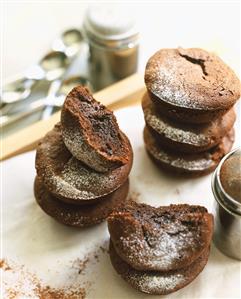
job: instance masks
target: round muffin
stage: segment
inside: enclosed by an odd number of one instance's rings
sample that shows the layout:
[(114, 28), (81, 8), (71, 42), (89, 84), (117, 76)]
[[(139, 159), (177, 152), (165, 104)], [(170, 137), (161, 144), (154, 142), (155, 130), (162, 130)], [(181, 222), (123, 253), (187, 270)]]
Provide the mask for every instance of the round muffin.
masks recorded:
[(185, 49), (179, 48), (177, 49), (161, 49), (150, 58), (146, 66), (145, 75), (145, 83), (150, 96), (162, 113), (172, 118), (183, 122), (192, 123), (205, 123), (223, 115), (236, 103), (240, 96), (240, 81), (233, 71), (217, 56), (204, 50), (196, 48)]
[(39, 177), (35, 177), (34, 190), (36, 200), (41, 208), (50, 216), (59, 222), (69, 226), (80, 227), (85, 227), (97, 224), (105, 220), (111, 212), (117, 208), (122, 203), (127, 200), (127, 196), (129, 188), (129, 183), (128, 179), (123, 185), (113, 192), (102, 198), (102, 200), (94, 204), (81, 206), (73, 205), (65, 203), (54, 197), (46, 188)]
[(116, 252), (112, 242), (110, 242), (110, 254), (111, 262), (114, 268), (121, 277), (134, 288), (142, 292), (154, 295), (166, 295), (176, 291), (184, 287), (195, 279), (205, 266), (208, 260), (209, 253), (209, 249), (206, 249), (190, 266), (180, 269), (172, 271), (165, 272), (151, 271), (139, 271), (133, 268), (120, 258)]
[(185, 204), (179, 205), (173, 205), (156, 208), (145, 204), (140, 204), (133, 202), (129, 202), (123, 207), (112, 213), (108, 218), (108, 227), (113, 245), (119, 257), (134, 269), (144, 271), (170, 271), (186, 267), (192, 264), (209, 246), (211, 241), (213, 229), (213, 216), (207, 212), (206, 208), (199, 206), (193, 206)]
[(81, 161), (93, 169), (100, 172), (105, 172), (129, 163), (130, 161), (132, 149), (128, 139), (120, 130), (113, 112), (108, 109), (103, 105), (96, 101), (87, 89), (81, 86), (77, 86), (69, 93), (64, 103), (61, 114), (62, 135), (65, 145), (75, 158)]
[(156, 140), (158, 140), (168, 148), (174, 150), (178, 149), (178, 151), (186, 153), (197, 153), (205, 151), (217, 145), (226, 134), (230, 131), (234, 124), (236, 116), (233, 108), (223, 116), (214, 120), (207, 124), (194, 124), (190, 125), (171, 120), (160, 113), (150, 99), (147, 93), (143, 97), (142, 104), (145, 120), (148, 127), (154, 130), (153, 134), (157, 134)]
[(149, 129), (145, 126), (144, 133), (144, 140), (147, 152), (156, 165), (172, 174), (181, 175), (186, 175), (192, 177), (196, 177), (200, 176), (205, 175), (213, 171), (221, 160), (223, 156), (227, 154), (231, 150), (234, 140), (234, 129), (231, 129), (227, 135), (223, 137), (220, 143), (215, 147), (205, 152), (194, 154), (187, 154), (169, 150), (163, 145), (160, 142), (159, 138), (156, 138)]
[(132, 166), (132, 151), (129, 152), (128, 163), (105, 173), (97, 172), (90, 168), (80, 161), (73, 157), (64, 144), (61, 134), (61, 125), (59, 122), (41, 141), (37, 149), (36, 158), (36, 166), (37, 174), (41, 179), (45, 185), (48, 191), (60, 199), (68, 203), (87, 204), (98, 199), (99, 200), (117, 189), (126, 181)]

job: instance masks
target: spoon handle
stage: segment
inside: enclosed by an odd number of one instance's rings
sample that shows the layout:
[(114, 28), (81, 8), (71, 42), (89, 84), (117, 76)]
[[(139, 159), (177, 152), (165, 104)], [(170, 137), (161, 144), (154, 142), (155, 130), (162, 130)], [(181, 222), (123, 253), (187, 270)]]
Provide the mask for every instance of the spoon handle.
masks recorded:
[(41, 116), (41, 119), (44, 120), (48, 118), (52, 114), (54, 107), (54, 103), (51, 103), (51, 100), (56, 97), (56, 95), (60, 88), (62, 81), (61, 79), (56, 79), (58, 80), (53, 81), (50, 86), (48, 92), (47, 99), (46, 97), (46, 102), (50, 104), (47, 104)]
[(21, 112), (17, 114), (9, 115), (4, 115), (0, 116), (0, 126), (3, 127), (15, 123), (15, 122), (24, 118), (36, 112), (41, 110), (45, 105), (45, 103), (44, 99), (40, 99), (30, 104), (30, 108), (25, 111)]

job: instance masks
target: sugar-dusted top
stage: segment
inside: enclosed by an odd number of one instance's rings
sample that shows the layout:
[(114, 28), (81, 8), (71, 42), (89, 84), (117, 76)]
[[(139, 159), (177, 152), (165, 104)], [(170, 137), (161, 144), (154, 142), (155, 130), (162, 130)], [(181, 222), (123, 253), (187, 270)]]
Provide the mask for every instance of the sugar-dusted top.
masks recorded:
[(138, 270), (148, 270), (167, 271), (186, 267), (199, 257), (204, 250), (208, 248), (211, 240), (213, 227), (213, 218), (204, 207), (187, 205), (173, 205), (165, 207), (154, 208), (148, 205), (132, 202), (111, 215), (108, 219), (108, 226), (111, 239), (115, 249), (119, 256), (131, 266)]
[(62, 134), (63, 140), (66, 146), (75, 158), (81, 161), (93, 169), (100, 172), (105, 172), (117, 167), (121, 166), (130, 162), (132, 155), (132, 150), (129, 140), (123, 134), (119, 128), (116, 118), (112, 111), (94, 99), (91, 93), (85, 88), (81, 86), (77, 86), (69, 93), (64, 103), (61, 114)]
[(61, 125), (59, 122), (42, 140), (37, 148), (36, 163), (37, 174), (38, 174), (49, 191), (57, 196), (67, 198), (68, 200), (79, 201), (88, 201), (102, 197), (112, 192), (122, 185), (126, 180), (130, 171), (132, 164), (131, 162), (126, 164), (111, 171), (104, 173), (97, 172), (90, 168), (80, 161), (73, 157), (64, 144), (61, 133)]
[(216, 139), (220, 141), (220, 138), (227, 134), (233, 126), (236, 118), (235, 113), (233, 108), (223, 116), (207, 124), (196, 124), (189, 125), (172, 120), (159, 113), (154, 105), (150, 99), (147, 93), (143, 96), (142, 105), (144, 113), (145, 120), (148, 126), (155, 130), (159, 134), (172, 141), (193, 146), (198, 147), (206, 146), (214, 144), (215, 140)]
[(185, 49), (179, 48), (177, 49), (161, 49), (152, 56), (147, 63), (145, 73), (145, 82), (148, 90), (161, 100), (172, 105), (184, 108), (207, 110), (229, 109), (240, 98), (240, 81), (233, 71), (217, 56), (204, 50), (196, 48)]

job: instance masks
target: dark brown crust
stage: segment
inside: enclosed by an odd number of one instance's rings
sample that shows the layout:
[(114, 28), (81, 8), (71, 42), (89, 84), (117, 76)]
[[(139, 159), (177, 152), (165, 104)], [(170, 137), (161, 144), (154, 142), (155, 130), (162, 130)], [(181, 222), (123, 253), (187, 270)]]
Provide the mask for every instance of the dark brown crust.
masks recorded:
[(145, 204), (139, 204), (134, 202), (130, 202), (108, 217), (108, 227), (113, 244), (117, 253), (124, 261), (137, 270), (148, 271), (167, 271), (174, 270), (186, 267), (194, 262), (209, 246), (211, 241), (213, 230), (213, 217), (204, 207), (191, 205), (173, 205), (156, 208)]
[(208, 260), (209, 253), (209, 249), (206, 249), (199, 258), (193, 262), (190, 266), (182, 269), (167, 272), (147, 271), (139, 271), (135, 269), (130, 266), (119, 257), (114, 248), (112, 242), (110, 242), (110, 254), (111, 262), (113, 266), (119, 275), (121, 275), (123, 279), (133, 287), (138, 290), (145, 293), (156, 295), (166, 295), (174, 292), (184, 287), (193, 281), (204, 268)]
[(227, 135), (223, 137), (222, 141), (215, 147), (205, 152), (194, 154), (189, 154), (179, 153), (166, 149), (155, 137), (147, 127), (145, 127), (144, 132), (144, 140), (146, 147), (147, 152), (156, 165), (172, 174), (181, 175), (186, 175), (190, 177), (196, 177), (200, 176), (205, 175), (213, 171), (221, 160), (224, 155), (228, 153), (231, 149), (234, 141), (234, 129), (232, 129)]
[(149, 60), (146, 66), (145, 77), (145, 82), (148, 90), (156, 99), (169, 105), (178, 112), (184, 112), (188, 109), (196, 114), (202, 113), (203, 122), (211, 120), (208, 116), (211, 110), (210, 116), (214, 117), (215, 111), (219, 115), (223, 114), (233, 106), (240, 97), (240, 82), (238, 78), (235, 74), (219, 57), (204, 50), (195, 48), (185, 49), (179, 48), (177, 49), (163, 49), (154, 54)]
[(233, 106), (232, 106), (228, 109), (215, 110), (211, 111), (199, 110), (197, 111), (192, 109), (184, 108), (178, 108), (178, 109), (174, 106), (164, 102), (149, 92), (148, 91), (149, 96), (154, 104), (157, 110), (161, 113), (165, 115), (170, 119), (189, 124), (205, 124), (210, 122), (216, 119), (221, 117), (230, 110)]
[(189, 125), (171, 120), (159, 112), (146, 93), (143, 97), (142, 102), (142, 106), (146, 123), (150, 128), (154, 130), (153, 133), (154, 135), (156, 131), (157, 136), (156, 140), (159, 140), (162, 145), (169, 149), (174, 150), (178, 149), (178, 151), (186, 153), (197, 153), (205, 151), (217, 145), (226, 134), (230, 131), (234, 124), (236, 116), (233, 108), (222, 117), (217, 119), (207, 124), (202, 124), (194, 125), (196, 124)]
[(127, 196), (129, 188), (129, 182), (128, 180), (118, 189), (112, 193), (102, 198), (102, 200), (95, 204), (82, 206), (79, 206), (67, 204), (54, 197), (46, 188), (39, 177), (35, 177), (34, 190), (36, 200), (40, 207), (50, 216), (61, 223), (72, 226), (79, 227), (85, 227), (97, 224), (105, 220), (111, 212), (115, 209), (121, 204), (127, 200)]
[(37, 149), (36, 160), (36, 166), (37, 174), (43, 181), (48, 190), (57, 197), (68, 202), (79, 203), (89, 202), (100, 198), (116, 190), (126, 181), (132, 166), (132, 150), (130, 153), (129, 162), (122, 166), (106, 173), (102, 173), (96, 172), (85, 165), (81, 162), (74, 158), (64, 145), (61, 134), (61, 125), (57, 124), (41, 141)]
[(101, 172), (105, 172), (129, 163), (132, 149), (128, 139), (119, 129), (116, 119), (112, 111), (108, 110), (105, 106), (96, 101), (87, 89), (81, 86), (77, 86), (69, 93), (64, 103), (61, 114), (62, 134), (65, 145), (75, 158), (80, 160), (94, 170)]

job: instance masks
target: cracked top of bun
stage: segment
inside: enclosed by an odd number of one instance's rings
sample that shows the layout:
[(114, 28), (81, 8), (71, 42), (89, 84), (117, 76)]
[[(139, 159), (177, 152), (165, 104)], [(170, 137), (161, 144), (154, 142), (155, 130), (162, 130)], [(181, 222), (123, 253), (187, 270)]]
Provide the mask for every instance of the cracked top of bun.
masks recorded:
[(219, 57), (214, 54), (201, 49), (195, 48), (185, 49), (179, 48), (177, 49), (161, 49), (152, 56), (147, 63), (145, 73), (145, 83), (150, 94), (169, 104), (183, 108), (206, 110), (211, 110), (228, 109), (233, 106), (240, 96), (240, 81), (233, 71)]

